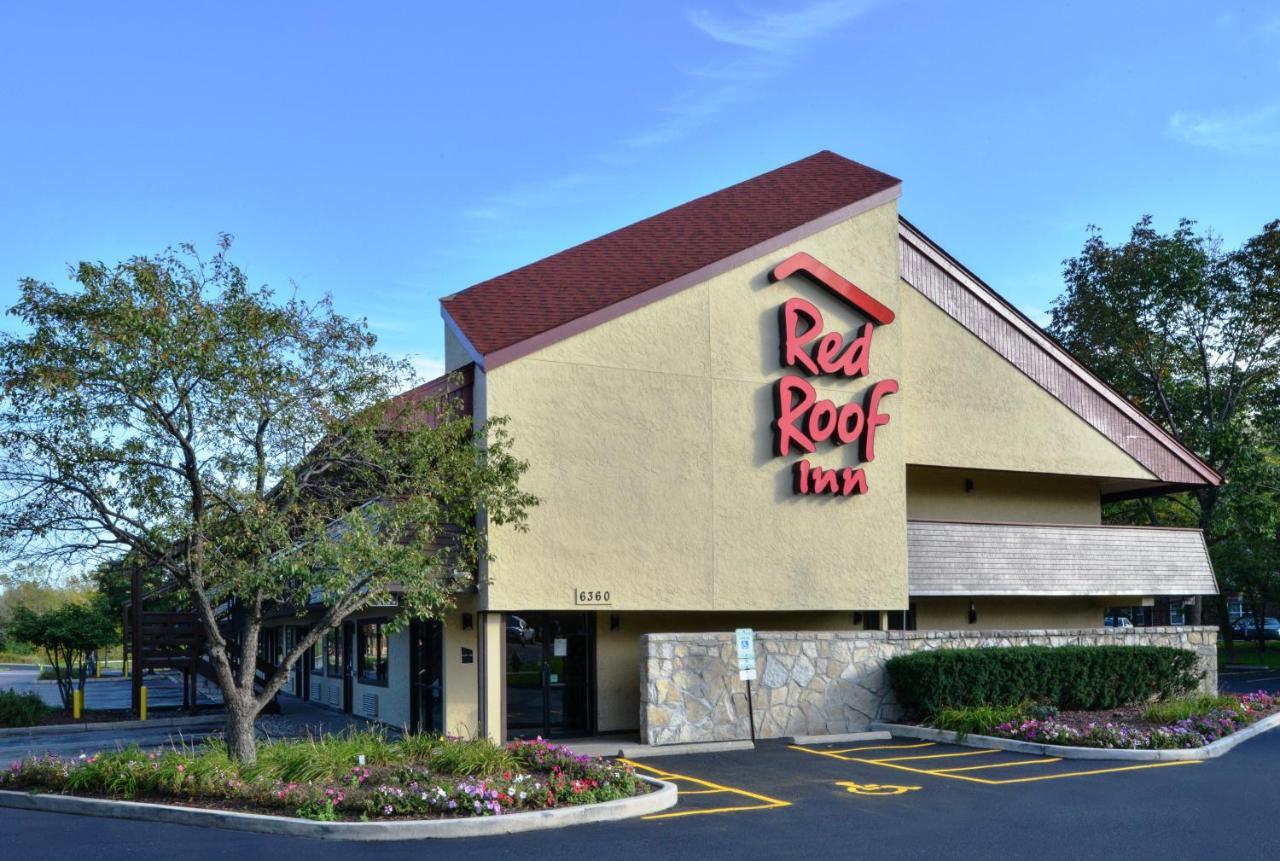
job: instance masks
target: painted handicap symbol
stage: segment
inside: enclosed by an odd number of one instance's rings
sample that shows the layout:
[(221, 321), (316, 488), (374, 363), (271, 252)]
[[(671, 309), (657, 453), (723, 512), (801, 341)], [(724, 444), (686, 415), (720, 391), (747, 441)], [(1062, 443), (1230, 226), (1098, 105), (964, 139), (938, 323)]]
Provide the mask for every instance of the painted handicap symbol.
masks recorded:
[(901, 795), (911, 791), (921, 790), (921, 786), (913, 786), (878, 784), (874, 783), (860, 784), (849, 781), (838, 781), (835, 785), (845, 787), (847, 792), (854, 794), (872, 796), (892, 796)]

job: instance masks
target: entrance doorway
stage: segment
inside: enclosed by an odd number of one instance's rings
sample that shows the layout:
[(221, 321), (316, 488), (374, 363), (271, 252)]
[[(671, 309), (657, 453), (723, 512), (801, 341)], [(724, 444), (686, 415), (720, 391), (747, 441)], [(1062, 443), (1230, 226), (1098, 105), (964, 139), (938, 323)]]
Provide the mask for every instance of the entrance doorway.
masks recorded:
[(594, 731), (593, 698), (594, 658), (594, 616), (586, 613), (557, 613), (528, 612), (505, 615), (507, 730), (512, 738), (540, 736), (552, 738), (588, 735)]
[(342, 627), (342, 709), (344, 713), (353, 714), (353, 692), (355, 652), (355, 623), (347, 620)]
[(410, 624), (410, 711), (412, 732), (443, 732), (442, 624), (438, 621), (413, 620)]

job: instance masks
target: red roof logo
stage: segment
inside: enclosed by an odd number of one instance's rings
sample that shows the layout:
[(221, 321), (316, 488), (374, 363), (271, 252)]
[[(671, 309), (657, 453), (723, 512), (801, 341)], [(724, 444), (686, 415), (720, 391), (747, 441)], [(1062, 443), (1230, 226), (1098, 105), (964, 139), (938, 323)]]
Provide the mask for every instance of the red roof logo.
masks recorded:
[(881, 326), (891, 324), (895, 318), (894, 312), (808, 253), (798, 252), (780, 263), (769, 272), (770, 282), (777, 282), (797, 273), (802, 273), (815, 283), (827, 289), (844, 300), (876, 324)]

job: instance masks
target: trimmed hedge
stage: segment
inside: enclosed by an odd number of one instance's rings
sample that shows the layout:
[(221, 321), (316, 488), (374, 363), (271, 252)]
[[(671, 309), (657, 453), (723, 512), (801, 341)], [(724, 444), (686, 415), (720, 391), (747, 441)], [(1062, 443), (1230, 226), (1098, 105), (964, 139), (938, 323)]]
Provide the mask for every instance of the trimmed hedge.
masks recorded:
[(1166, 646), (1023, 646), (923, 651), (890, 659), (885, 665), (898, 702), (914, 716), (930, 716), (945, 708), (1008, 707), (1026, 701), (1045, 701), (1064, 709), (1105, 709), (1188, 693), (1198, 685), (1200, 674), (1196, 672), (1197, 655), (1190, 651)]

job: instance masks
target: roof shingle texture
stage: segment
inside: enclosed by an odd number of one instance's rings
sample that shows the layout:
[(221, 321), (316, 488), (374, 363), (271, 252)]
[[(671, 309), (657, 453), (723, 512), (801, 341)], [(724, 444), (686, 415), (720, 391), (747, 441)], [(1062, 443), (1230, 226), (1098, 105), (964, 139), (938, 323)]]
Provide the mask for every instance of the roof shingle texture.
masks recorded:
[(441, 301), (445, 309), (481, 356), (500, 350), (661, 285), (899, 184), (896, 178), (828, 151), (822, 152), (700, 198), (471, 287)]
[(1218, 588), (1200, 530), (1109, 526), (1086, 526), (912, 521), (908, 523), (908, 592), (914, 596), (1044, 596), (1063, 595), (1130, 596), (1217, 594)]

